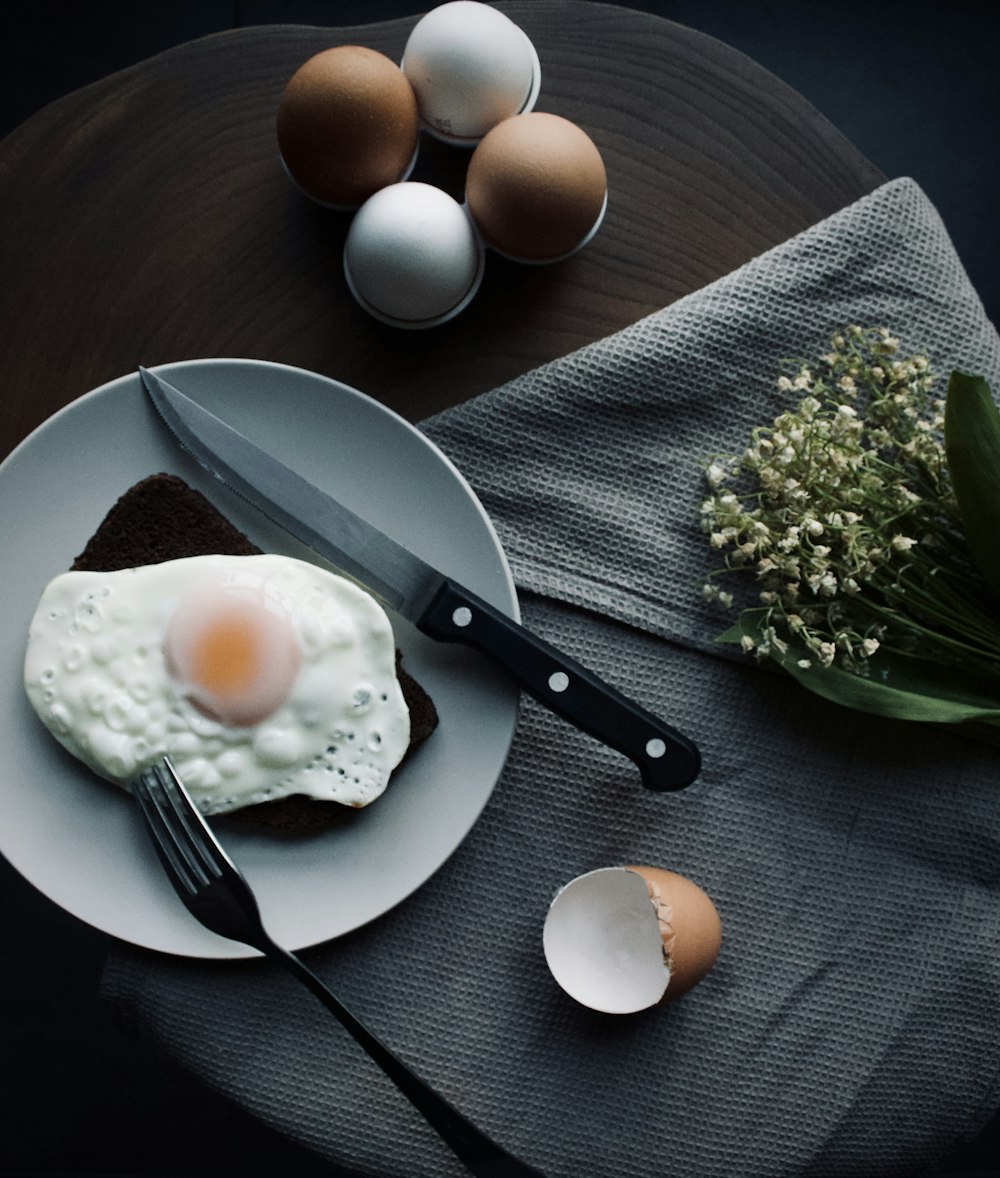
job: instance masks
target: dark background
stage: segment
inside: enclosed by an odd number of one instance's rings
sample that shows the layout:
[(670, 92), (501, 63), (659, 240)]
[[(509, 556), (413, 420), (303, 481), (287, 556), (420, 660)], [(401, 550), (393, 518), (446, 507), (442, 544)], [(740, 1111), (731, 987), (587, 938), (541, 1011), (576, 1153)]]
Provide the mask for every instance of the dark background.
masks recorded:
[[(0, 1175), (171, 1175), (212, 1178), (331, 1175), (331, 1168), (283, 1140), (118, 1030), (98, 999), (98, 985), (108, 939), (52, 905), (0, 858)], [(709, 34), (740, 50), (802, 93), (888, 177), (912, 176), (939, 210), (993, 322), (1000, 316), (1000, 251), (997, 223), (1000, 201), (1000, 3), (975, 0), (891, 2), (880, 0), (635, 0), (631, 5)], [(185, 41), (234, 27), (289, 23), (336, 27), (413, 16), (434, 5), (400, 0), (169, 0), (161, 4), (41, 0), (31, 3), (8, 0), (0, 24), (0, 137), (60, 96)], [(955, 1155), (934, 1174), (1000, 1175), (1000, 1119), (971, 1147), (956, 1146)]]

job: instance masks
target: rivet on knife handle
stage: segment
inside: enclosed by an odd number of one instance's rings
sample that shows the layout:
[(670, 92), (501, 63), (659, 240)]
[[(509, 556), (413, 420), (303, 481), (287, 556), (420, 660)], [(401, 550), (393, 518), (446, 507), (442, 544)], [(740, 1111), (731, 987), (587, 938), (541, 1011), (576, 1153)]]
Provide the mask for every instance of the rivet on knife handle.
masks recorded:
[(418, 628), (436, 640), (457, 641), (475, 648), (502, 664), (527, 691), (571, 723), (632, 759), (639, 768), (644, 786), (657, 791), (683, 789), (697, 777), (701, 763), (697, 747), (685, 736), (644, 709), (591, 672), (474, 595), (446, 581), (417, 622)]

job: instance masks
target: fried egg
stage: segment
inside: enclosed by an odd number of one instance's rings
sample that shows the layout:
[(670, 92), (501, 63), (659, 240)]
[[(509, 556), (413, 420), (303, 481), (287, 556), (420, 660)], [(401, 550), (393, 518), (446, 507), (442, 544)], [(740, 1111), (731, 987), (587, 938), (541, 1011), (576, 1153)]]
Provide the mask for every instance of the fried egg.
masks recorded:
[(201, 556), (108, 573), (70, 572), (58, 576), (45, 588), (30, 627), (24, 669), (25, 692), (44, 724), (62, 745), (101, 776), (122, 786), (167, 754), (204, 814), (217, 814), (294, 794), (360, 807), (379, 797), (410, 742), (409, 712), (395, 673), (395, 641), (389, 620), (379, 603), (352, 582), (303, 561), (272, 554), (239, 557)]

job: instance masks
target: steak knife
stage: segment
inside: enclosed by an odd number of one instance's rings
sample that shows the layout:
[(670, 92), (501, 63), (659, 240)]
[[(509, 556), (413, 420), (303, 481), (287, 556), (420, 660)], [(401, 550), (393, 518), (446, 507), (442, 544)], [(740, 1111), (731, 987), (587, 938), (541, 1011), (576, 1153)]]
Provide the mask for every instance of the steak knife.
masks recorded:
[(158, 412), (181, 446), (205, 469), (267, 517), (360, 584), (432, 639), (463, 643), (492, 658), (516, 678), (521, 687), (568, 722), (633, 760), (646, 787), (656, 791), (684, 789), (700, 771), (700, 753), (692, 741), (601, 679), (597, 675), (434, 568), (286, 466), (202, 406), (152, 372), (140, 366), (140, 378)]

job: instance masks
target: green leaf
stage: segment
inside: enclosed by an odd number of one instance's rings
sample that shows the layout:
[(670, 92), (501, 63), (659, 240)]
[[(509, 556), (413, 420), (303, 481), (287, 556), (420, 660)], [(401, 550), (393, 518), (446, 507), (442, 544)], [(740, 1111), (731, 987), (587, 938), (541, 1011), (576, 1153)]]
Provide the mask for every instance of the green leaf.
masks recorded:
[[(802, 644), (792, 641), (784, 654), (772, 648), (770, 657), (807, 689), (835, 703), (881, 716), (923, 722), (954, 724), (974, 721), (1000, 725), (1000, 680), (970, 677), (928, 661), (898, 656), (881, 649), (870, 663), (872, 678), (863, 678), (839, 667), (820, 667)], [(764, 609), (745, 610), (737, 623), (718, 638), (719, 642), (739, 644), (745, 635), (760, 642), (768, 611)], [(798, 666), (799, 659), (810, 659), (812, 665), (807, 669)]]
[(983, 377), (952, 371), (947, 390), (944, 436), (946, 456), (965, 536), (974, 561), (993, 592), (1000, 597), (1000, 416), (988, 383)]

